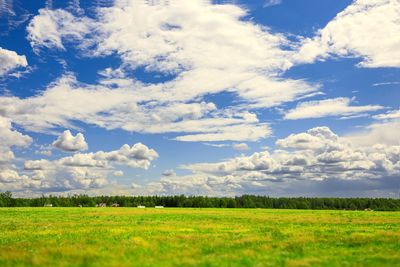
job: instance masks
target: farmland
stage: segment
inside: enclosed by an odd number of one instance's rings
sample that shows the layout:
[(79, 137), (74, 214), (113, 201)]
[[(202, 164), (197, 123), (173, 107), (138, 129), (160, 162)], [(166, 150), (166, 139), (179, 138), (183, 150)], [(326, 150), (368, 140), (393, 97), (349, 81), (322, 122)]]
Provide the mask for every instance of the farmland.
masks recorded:
[(203, 266), (400, 266), (400, 212), (341, 211), (246, 209), (205, 209), (183, 208), (145, 209), (129, 208), (0, 208), (0, 266)]

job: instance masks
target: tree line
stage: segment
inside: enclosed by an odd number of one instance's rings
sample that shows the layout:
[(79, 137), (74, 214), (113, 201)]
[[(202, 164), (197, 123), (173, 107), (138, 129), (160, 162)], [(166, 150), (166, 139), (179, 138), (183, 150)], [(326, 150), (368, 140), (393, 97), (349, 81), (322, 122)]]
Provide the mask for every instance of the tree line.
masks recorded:
[(121, 207), (134, 207), (141, 205), (148, 207), (160, 206), (169, 207), (219, 208), (261, 208), (284, 209), (304, 209), (363, 210), (400, 211), (400, 199), (386, 198), (321, 198), (299, 197), (282, 197), (276, 198), (267, 196), (245, 195), (233, 197), (223, 197), (189, 196), (182, 195), (170, 196), (97, 196), (79, 195), (59, 196), (45, 195), (35, 198), (14, 198), (11, 192), (0, 192), (0, 207), (42, 207), (50, 204), (54, 207), (95, 207), (96, 204), (105, 203), (108, 207), (113, 204), (117, 204)]

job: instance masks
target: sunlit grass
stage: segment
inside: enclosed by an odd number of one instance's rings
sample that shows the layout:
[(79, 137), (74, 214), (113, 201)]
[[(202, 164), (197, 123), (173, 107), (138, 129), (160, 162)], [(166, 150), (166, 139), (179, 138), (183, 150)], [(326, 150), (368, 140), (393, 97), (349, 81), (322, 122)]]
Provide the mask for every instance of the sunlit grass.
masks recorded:
[(119, 208), (1, 208), (0, 213), (0, 266), (203, 266), (400, 266), (400, 212), (331, 211), (299, 210), (233, 209), (182, 209), (176, 208), (154, 209)]

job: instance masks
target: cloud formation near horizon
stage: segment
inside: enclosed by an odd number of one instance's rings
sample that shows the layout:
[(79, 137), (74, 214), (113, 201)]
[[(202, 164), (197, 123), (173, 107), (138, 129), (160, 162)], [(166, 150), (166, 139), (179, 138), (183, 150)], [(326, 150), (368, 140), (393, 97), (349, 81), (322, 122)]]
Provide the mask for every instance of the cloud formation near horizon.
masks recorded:
[(304, 132), (290, 135), (285, 138), (276, 140), (277, 149), (270, 151), (256, 152), (249, 156), (241, 156), (215, 163), (201, 163), (182, 165), (183, 169), (190, 170), (192, 174), (181, 176), (164, 176), (159, 183), (150, 184), (149, 188), (153, 193), (164, 194), (187, 194), (192, 191), (200, 194), (223, 195), (235, 195), (246, 192), (252, 188), (257, 192), (262, 189), (268, 190), (268, 187), (297, 181), (307, 183), (311, 181), (353, 180), (361, 182), (386, 179), (390, 177), (394, 178), (400, 176), (400, 142), (396, 145), (375, 143), (364, 146), (352, 143), (350, 139), (338, 136), (327, 127), (316, 127)]

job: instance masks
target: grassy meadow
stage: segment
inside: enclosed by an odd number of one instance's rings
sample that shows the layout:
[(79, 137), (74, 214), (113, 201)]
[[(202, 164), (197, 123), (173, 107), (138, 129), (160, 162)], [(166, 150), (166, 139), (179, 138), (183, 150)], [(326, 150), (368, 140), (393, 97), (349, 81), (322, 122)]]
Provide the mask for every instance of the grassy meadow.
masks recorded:
[(129, 208), (0, 208), (0, 266), (400, 266), (400, 212), (336, 211), (249, 209), (205, 209), (183, 208), (145, 209)]

